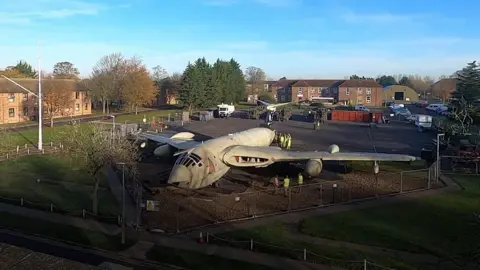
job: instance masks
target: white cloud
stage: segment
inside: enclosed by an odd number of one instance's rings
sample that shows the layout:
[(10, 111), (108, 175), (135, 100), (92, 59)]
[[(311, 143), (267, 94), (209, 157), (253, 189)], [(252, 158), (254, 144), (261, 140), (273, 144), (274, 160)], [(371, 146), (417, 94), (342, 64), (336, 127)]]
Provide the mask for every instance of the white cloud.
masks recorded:
[(101, 4), (91, 3), (90, 2), (74, 1), (41, 0), (21, 2), (16, 4), (12, 1), (8, 1), (3, 8), (3, 10), (0, 14), (0, 24), (27, 24), (35, 20), (58, 19), (81, 15), (96, 15), (101, 11), (107, 8), (107, 7)]
[(368, 13), (362, 14), (351, 11), (346, 11), (340, 14), (340, 18), (346, 22), (351, 23), (407, 23), (414, 22), (420, 19), (427, 17), (426, 15), (418, 15), (396, 14), (387, 12), (381, 13)]

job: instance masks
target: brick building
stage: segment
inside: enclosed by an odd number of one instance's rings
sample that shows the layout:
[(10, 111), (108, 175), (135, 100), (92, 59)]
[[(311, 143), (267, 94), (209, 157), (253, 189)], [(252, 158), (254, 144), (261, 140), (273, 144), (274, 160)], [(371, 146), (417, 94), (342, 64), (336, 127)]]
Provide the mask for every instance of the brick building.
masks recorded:
[[(38, 102), (36, 96), (23, 90), (17, 86), (2, 77), (0, 80), (0, 124), (15, 123), (36, 120), (38, 115)], [(91, 106), (91, 100), (85, 88), (80, 82), (73, 80), (62, 80), (62, 84), (72, 90), (72, 107), (58, 113), (55, 117), (66, 117), (73, 116), (88, 115), (92, 113)], [(38, 81), (35, 79), (12, 79), (34, 93), (38, 93)], [(44, 106), (44, 118), (47, 117)]]
[(320, 97), (329, 97), (340, 103), (353, 105), (362, 104), (366, 106), (381, 106), (383, 102), (382, 96), (383, 90), (382, 86), (373, 80), (289, 80), (285, 79), (269, 84), (268, 89), (274, 96), (278, 102), (295, 102), (310, 101)]
[(383, 100), (383, 87), (374, 80), (346, 80), (333, 87), (337, 93), (337, 101), (346, 105), (354, 105), (377, 106), (382, 106)]

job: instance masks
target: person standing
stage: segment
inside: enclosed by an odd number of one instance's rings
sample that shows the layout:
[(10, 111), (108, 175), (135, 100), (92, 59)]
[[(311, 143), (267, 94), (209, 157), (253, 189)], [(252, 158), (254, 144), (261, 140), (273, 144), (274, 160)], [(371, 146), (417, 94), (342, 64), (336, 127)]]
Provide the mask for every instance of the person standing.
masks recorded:
[(301, 193), (301, 189), (303, 184), (303, 176), (301, 172), (299, 172), (298, 175), (298, 193)]
[(279, 185), (278, 175), (276, 175), (273, 179), (274, 191), (274, 195), (277, 195), (277, 193)]
[(284, 195), (286, 196), (288, 195), (288, 191), (290, 182), (290, 178), (287, 176), (289, 175), (287, 175), (284, 180), (283, 184), (284, 188)]

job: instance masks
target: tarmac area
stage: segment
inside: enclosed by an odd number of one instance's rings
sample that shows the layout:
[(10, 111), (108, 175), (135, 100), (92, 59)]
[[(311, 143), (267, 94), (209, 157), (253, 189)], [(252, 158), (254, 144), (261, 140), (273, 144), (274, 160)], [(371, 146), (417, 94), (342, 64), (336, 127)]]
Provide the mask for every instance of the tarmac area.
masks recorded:
[[(165, 185), (173, 160), (166, 162), (153, 157), (143, 160), (140, 166), (140, 180), (150, 187), (153, 192), (144, 194), (145, 199), (152, 199), (158, 202), (159, 212), (145, 212), (143, 218), (146, 226), (172, 232), (220, 221), (237, 219), (330, 204), (397, 192), (401, 189), (405, 191), (427, 188), (427, 171), (403, 176), (401, 185), (400, 173), (382, 172), (381, 165), (378, 180), (373, 175), (373, 170), (363, 171), (350, 171), (342, 164), (334, 163), (324, 164), (324, 169), (319, 176), (311, 179), (305, 179), (305, 183), (301, 190), (295, 187), (295, 176), (302, 171), (302, 164), (277, 164), (261, 169), (233, 169), (220, 180), (220, 188), (209, 187), (195, 191), (180, 190)], [(293, 140), (292, 151), (327, 150), (331, 144), (337, 144), (341, 151), (350, 152), (354, 151), (407, 154), (419, 156), (423, 146), (431, 142), (432, 134), (417, 132), (414, 127), (405, 123), (393, 123), (381, 125), (377, 128), (370, 128), (368, 124), (360, 123), (345, 123), (329, 121), (317, 130), (313, 130), (313, 123), (305, 121), (305, 116), (294, 115), (289, 122), (273, 122), (273, 128), (279, 132), (291, 134)], [(206, 122), (192, 122), (177, 131), (189, 131), (197, 135), (195, 140), (204, 140), (260, 126), (265, 122), (261, 120), (243, 119), (242, 114), (238, 113), (229, 119), (216, 119)], [(294, 176), (290, 195), (285, 195), (283, 189), (275, 191), (269, 180), (277, 174), (281, 179), (286, 175)]]

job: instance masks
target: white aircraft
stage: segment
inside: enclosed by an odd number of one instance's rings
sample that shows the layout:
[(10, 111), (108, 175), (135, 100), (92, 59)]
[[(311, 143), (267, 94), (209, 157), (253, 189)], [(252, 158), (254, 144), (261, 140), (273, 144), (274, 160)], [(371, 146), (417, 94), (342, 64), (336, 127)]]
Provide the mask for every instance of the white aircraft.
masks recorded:
[(277, 107), (279, 107), (290, 104), (290, 102), (287, 103), (271, 104), (267, 102), (261, 100), (257, 100), (257, 105), (264, 107), (266, 107), (266, 109), (270, 111), (275, 112)]
[[(168, 180), (168, 184), (173, 184), (182, 188), (193, 189), (199, 189), (213, 184), (228, 172), (231, 167), (265, 167), (277, 162), (284, 162), (306, 160), (305, 174), (311, 178), (319, 175), (323, 167), (323, 161), (330, 160), (342, 160), (373, 161), (375, 171), (379, 170), (377, 161), (412, 161), (418, 158), (406, 155), (356, 152), (346, 153), (340, 153), (338, 145), (331, 145), (327, 151), (307, 151), (303, 152), (282, 150), (278, 147), (271, 146), (276, 134), (273, 130), (266, 128), (254, 128), (248, 130), (216, 138), (203, 142), (193, 141), (194, 134), (187, 132), (178, 133), (169, 138), (149, 133), (138, 135), (144, 138), (164, 145), (157, 147), (154, 151), (154, 156), (163, 157), (170, 155), (178, 156)], [(142, 142), (141, 148), (146, 147), (146, 142)]]

